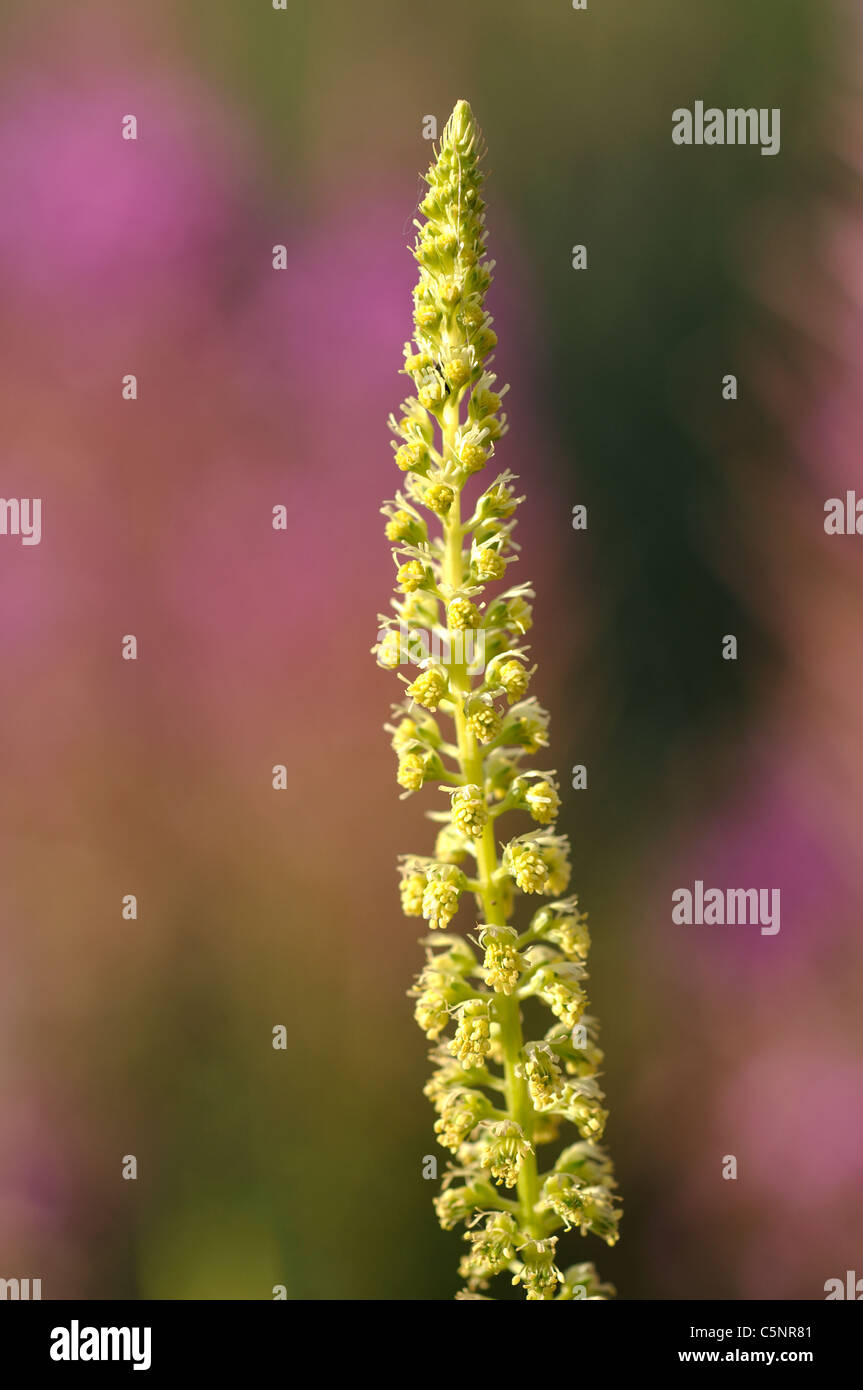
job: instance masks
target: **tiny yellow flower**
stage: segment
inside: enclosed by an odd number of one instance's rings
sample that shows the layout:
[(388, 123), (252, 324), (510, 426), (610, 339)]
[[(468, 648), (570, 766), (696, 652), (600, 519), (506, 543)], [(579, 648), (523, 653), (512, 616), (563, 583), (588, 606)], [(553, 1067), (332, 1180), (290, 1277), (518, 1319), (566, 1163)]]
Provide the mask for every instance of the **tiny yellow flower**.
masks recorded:
[(439, 321), (441, 316), (440, 309), (431, 305), (423, 305), (416, 309), (414, 315), (414, 320), (418, 329), (423, 330), (427, 330), (436, 326)]
[(446, 380), (453, 389), (458, 389), (468, 382), (472, 374), (472, 370), (469, 361), (459, 357), (455, 357), (448, 362), (445, 369)]
[(530, 679), (529, 674), (522, 663), (514, 659), (503, 662), (497, 670), (497, 679), (506, 692), (508, 703), (512, 704), (524, 698), (528, 688)]
[(481, 744), (487, 744), (494, 740), (500, 732), (503, 724), (503, 718), (489, 695), (478, 695), (467, 703), (467, 723), (468, 727)]
[(422, 533), (415, 518), (405, 510), (400, 509), (393, 513), (385, 528), (386, 538), (392, 542), (407, 541), (415, 541)]
[(545, 891), (548, 877), (548, 869), (541, 850), (533, 844), (513, 841), (505, 848), (504, 863), (521, 891), (525, 893), (541, 893)]
[(397, 466), (404, 472), (420, 470), (428, 464), (429, 456), (427, 448), (422, 444), (416, 442), (402, 445), (396, 450), (395, 459)]
[(554, 1104), (561, 1094), (562, 1072), (559, 1064), (550, 1047), (544, 1043), (535, 1043), (528, 1046), (523, 1070), (532, 1103), (537, 1110), (543, 1110)]
[(415, 753), (404, 753), (399, 760), (397, 775), (397, 781), (399, 785), (410, 791), (418, 791), (422, 786), (426, 778), (426, 758), (422, 755)]
[(412, 873), (404, 876), (401, 881), (400, 888), (402, 910), (404, 915), (412, 917), (421, 917), (423, 900), (426, 884), (424, 875), (417, 873)]
[(543, 858), (545, 862), (548, 874), (546, 892), (552, 896), (557, 897), (563, 894), (569, 885), (571, 874), (571, 867), (565, 851), (561, 845), (550, 845), (543, 850)]
[(486, 546), (478, 549), (475, 559), (475, 566), (478, 578), (483, 581), (500, 580), (505, 574), (507, 562), (497, 551)]
[(481, 444), (469, 441), (463, 443), (459, 451), (459, 461), (467, 471), (474, 472), (484, 467), (487, 457), (487, 451)]
[(453, 631), (476, 629), (481, 626), (482, 618), (480, 611), (470, 600), (462, 597), (456, 597), (449, 602), (447, 609), (448, 627)]
[(516, 935), (514, 929), (507, 927), (486, 926), (481, 929), (479, 940), (485, 951), (483, 964), (487, 982), (495, 992), (511, 995), (518, 986), (523, 963), (522, 958), (515, 945)]
[[(532, 818), (539, 824), (548, 825), (556, 819), (560, 808), (560, 799), (554, 786), (547, 781), (543, 780), (532, 785), (525, 793), (525, 799)], [(556, 888), (549, 888), (551, 892), (564, 891)]]
[(435, 375), (426, 380), (417, 393), (417, 397), (421, 405), (427, 410), (433, 412), (440, 408), (446, 397), (446, 388), (443, 380)]
[(410, 560), (400, 566), (397, 572), (397, 581), (404, 593), (411, 593), (417, 591), (428, 583), (429, 576), (426, 566), (417, 560)]
[(378, 664), (384, 668), (392, 670), (397, 668), (405, 658), (401, 635), (396, 629), (390, 629), (378, 645), (377, 652)]
[(452, 488), (442, 484), (432, 484), (424, 491), (423, 498), (424, 504), (437, 515), (443, 518), (447, 515), (452, 505), (454, 494)]
[(422, 914), (428, 922), (432, 930), (445, 930), (458, 910), (460, 897), (464, 884), (464, 876), (457, 867), (447, 864), (435, 864), (430, 867), (426, 879), (426, 883), (422, 906)]
[(475, 840), (481, 836), (488, 819), (488, 811), (482, 790), (477, 785), (467, 785), (452, 793), (452, 812), (453, 822), (462, 835)]
[(448, 687), (446, 678), (443, 673), (436, 668), (430, 668), (419, 675), (407, 688), (407, 695), (415, 702), (432, 712), (436, 710), (441, 701), (446, 696)]
[(513, 1121), (501, 1121), (490, 1129), (480, 1157), (481, 1165), (488, 1169), (496, 1182), (510, 1188), (515, 1187), (524, 1159), (533, 1153), (533, 1147), (525, 1137), (520, 1125)]
[(491, 1048), (489, 1011), (487, 1004), (481, 1000), (471, 1000), (457, 1009), (458, 1025), (454, 1038), (450, 1044), (450, 1051), (461, 1063), (462, 1067), (466, 1070), (482, 1066)]
[(418, 996), (414, 1012), (416, 1022), (429, 1040), (435, 1041), (447, 1026), (450, 1020), (449, 1009), (445, 994), (441, 991), (429, 989), (423, 992)]

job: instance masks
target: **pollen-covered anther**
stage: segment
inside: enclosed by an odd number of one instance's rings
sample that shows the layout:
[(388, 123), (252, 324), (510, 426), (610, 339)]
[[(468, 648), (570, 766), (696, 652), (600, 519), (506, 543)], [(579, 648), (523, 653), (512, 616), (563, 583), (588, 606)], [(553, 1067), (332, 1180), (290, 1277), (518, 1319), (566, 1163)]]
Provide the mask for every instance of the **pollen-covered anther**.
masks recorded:
[(428, 869), (422, 907), (422, 914), (429, 923), (431, 929), (446, 929), (458, 910), (460, 896), (465, 886), (465, 876), (457, 866), (446, 864), (433, 864)]
[(397, 784), (409, 791), (414, 792), (420, 789), (429, 776), (430, 762), (428, 754), (421, 754), (413, 752), (403, 753), (399, 760), (397, 772)]
[(484, 1228), (466, 1232), (465, 1237), (470, 1243), (470, 1251), (463, 1257), (459, 1272), (461, 1277), (469, 1280), (472, 1287), (477, 1281), (484, 1285), (485, 1280), (503, 1271), (513, 1260), (522, 1238), (515, 1220), (509, 1213), (501, 1212), (488, 1216)]
[(551, 1174), (544, 1184), (538, 1206), (540, 1210), (550, 1210), (561, 1220), (567, 1231), (583, 1224), (583, 1203), (579, 1193), (579, 1184), (572, 1174)]
[(554, 785), (544, 780), (531, 785), (525, 794), (525, 799), (532, 818), (538, 823), (544, 825), (552, 823), (557, 817), (560, 807), (560, 799)]
[(423, 495), (423, 502), (428, 508), (441, 518), (446, 517), (450, 510), (454, 499), (453, 489), (444, 484), (432, 484), (425, 491)]
[(503, 725), (503, 718), (490, 695), (477, 693), (466, 702), (465, 707), (467, 726), (481, 744), (487, 744), (493, 741), (500, 732)]
[(529, 1092), (532, 1103), (537, 1110), (544, 1110), (554, 1104), (560, 1096), (563, 1077), (558, 1061), (548, 1044), (542, 1043), (532, 1043), (527, 1046), (525, 1058), (521, 1071), (527, 1082)]
[(465, 385), (472, 377), (472, 368), (470, 362), (464, 358), (454, 357), (446, 364), (445, 371), (446, 380), (453, 389), (458, 389)]
[(431, 354), (424, 352), (420, 352), (412, 354), (408, 352), (405, 358), (405, 371), (411, 375), (422, 372), (427, 371), (434, 366), (434, 359)]
[(489, 1103), (481, 1092), (469, 1091), (451, 1091), (444, 1101), (440, 1115), (434, 1126), (434, 1130), (443, 1146), (455, 1154), (464, 1142), (468, 1140), (480, 1121), (490, 1108)]
[(547, 845), (543, 850), (543, 857), (547, 871), (546, 892), (551, 895), (557, 897), (563, 894), (569, 885), (571, 876), (571, 867), (569, 861), (566, 844), (555, 844)]
[(395, 629), (390, 629), (377, 645), (376, 654), (378, 664), (383, 668), (389, 670), (394, 670), (407, 660), (404, 641), (401, 634)]
[(481, 788), (473, 783), (457, 789), (452, 796), (452, 816), (454, 824), (461, 833), (470, 839), (479, 839), (488, 820), (488, 808)]
[(413, 559), (406, 562), (399, 567), (397, 573), (397, 582), (404, 593), (413, 593), (428, 585), (430, 578), (429, 570), (421, 561)]
[(447, 390), (444, 380), (436, 375), (429, 375), (418, 389), (417, 397), (421, 405), (427, 410), (434, 412), (442, 405), (446, 398)]
[(488, 1204), (489, 1196), (494, 1194), (487, 1181), (477, 1181), (459, 1186), (447, 1188), (436, 1197), (434, 1203), (440, 1225), (445, 1230), (451, 1230), (461, 1221), (469, 1219), (476, 1210)]
[(516, 947), (516, 933), (513, 928), (506, 926), (487, 925), (480, 928), (479, 941), (484, 950), (483, 968), (485, 973), (486, 982), (497, 992), (508, 996), (513, 994), (518, 985), (523, 965), (522, 957)]
[(419, 736), (418, 726), (414, 720), (409, 718), (403, 718), (392, 731), (391, 748), (400, 754), (418, 740)]
[(558, 1287), (563, 1281), (563, 1275), (554, 1263), (557, 1243), (555, 1236), (542, 1240), (529, 1241), (519, 1252), (522, 1263), (513, 1278), (513, 1284), (522, 1284), (525, 1289), (527, 1301), (543, 1301), (553, 1299)]
[(404, 915), (411, 917), (421, 917), (426, 883), (425, 875), (415, 872), (403, 875), (400, 885), (401, 904)]
[(548, 878), (548, 869), (541, 850), (535, 844), (516, 841), (511, 841), (505, 848), (503, 861), (507, 871), (511, 874), (520, 890), (525, 893), (541, 893), (545, 891)]
[(460, 315), (460, 320), (462, 325), (469, 333), (473, 333), (484, 324), (487, 316), (484, 310), (479, 305), (471, 304), (464, 307)]
[(579, 960), (586, 960), (590, 949), (590, 937), (586, 914), (576, 913), (557, 920), (549, 932), (550, 938), (558, 943), (561, 949), (568, 958)]
[(596, 1099), (585, 1097), (578, 1097), (570, 1104), (568, 1112), (584, 1138), (590, 1140), (597, 1140), (602, 1138), (608, 1116), (608, 1111), (602, 1107)]
[(488, 451), (482, 444), (468, 440), (462, 443), (458, 453), (459, 461), (465, 469), (472, 473), (484, 468), (488, 455)]
[(449, 629), (453, 631), (473, 630), (479, 628), (482, 622), (482, 616), (478, 608), (470, 600), (458, 595), (450, 601), (447, 607), (447, 619)]
[(392, 542), (415, 542), (423, 537), (424, 529), (417, 520), (407, 511), (400, 509), (392, 514), (385, 528), (386, 538)]
[(449, 1045), (450, 1052), (458, 1059), (465, 1070), (482, 1066), (491, 1049), (490, 1022), (488, 1004), (482, 1000), (471, 1000), (457, 1007), (456, 1013), (458, 1024), (455, 1035)]
[(475, 569), (478, 579), (485, 582), (503, 579), (506, 569), (507, 561), (499, 552), (487, 546), (483, 546), (477, 549), (474, 560)]
[(441, 310), (436, 305), (420, 305), (415, 311), (414, 316), (414, 321), (417, 328), (421, 330), (428, 330), (433, 328), (439, 323), (441, 316)]
[(509, 705), (513, 704), (524, 698), (528, 688), (530, 679), (529, 672), (519, 660), (511, 659), (501, 663), (496, 672), (496, 678), (505, 691)]
[(419, 471), (427, 467), (430, 460), (428, 449), (424, 445), (417, 442), (401, 444), (395, 453), (395, 461), (400, 470), (405, 472), (412, 471)]
[(568, 1028), (574, 1027), (581, 1019), (588, 1002), (579, 982), (584, 973), (583, 967), (567, 963), (561, 963), (555, 967), (551, 966), (540, 967), (533, 978), (533, 986), (549, 1006), (553, 1014)]
[(416, 703), (432, 712), (436, 710), (449, 691), (446, 677), (441, 670), (435, 667), (431, 667), (421, 673), (407, 688), (407, 695)]
[(450, 1020), (449, 1007), (445, 994), (440, 989), (429, 989), (422, 992), (417, 999), (414, 1012), (415, 1021), (430, 1041), (436, 1040), (447, 1026)]
[(521, 1168), (526, 1157), (533, 1153), (533, 1146), (525, 1137), (521, 1126), (514, 1121), (501, 1121), (490, 1127), (480, 1154), (480, 1161), (483, 1167), (487, 1168), (496, 1182), (510, 1188), (516, 1185)]
[[(481, 386), (472, 394), (469, 405), (470, 415), (474, 418), (480, 418), (484, 416), (496, 414), (500, 409), (502, 402), (500, 394)], [(486, 376), (486, 380), (493, 379)]]

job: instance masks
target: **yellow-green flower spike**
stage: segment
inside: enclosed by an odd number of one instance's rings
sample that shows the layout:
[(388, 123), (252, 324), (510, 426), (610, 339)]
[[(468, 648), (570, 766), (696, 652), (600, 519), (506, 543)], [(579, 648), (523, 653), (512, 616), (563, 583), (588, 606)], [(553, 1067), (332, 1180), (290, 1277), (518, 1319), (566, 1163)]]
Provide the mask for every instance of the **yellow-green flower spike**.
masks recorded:
[[(400, 886), (402, 912), (427, 922), (426, 963), (411, 990), (416, 1020), (432, 1046), (433, 1073), (424, 1091), (436, 1109), (435, 1137), (453, 1157), (434, 1206), (446, 1231), (464, 1222), (469, 1250), (461, 1259), (459, 1300), (487, 1299), (496, 1278), (518, 1287), (529, 1301), (614, 1297), (590, 1263), (559, 1267), (558, 1242), (589, 1232), (613, 1245), (620, 1213), (611, 1161), (599, 1145), (607, 1117), (597, 1076), (603, 1058), (585, 990), (590, 936), (574, 895), (564, 899), (570, 876), (569, 842), (554, 829), (561, 805), (554, 774), (531, 767), (532, 755), (548, 746), (548, 716), (528, 690), (533, 673), (523, 640), (532, 625), (532, 589), (506, 579), (520, 548), (511, 539), (520, 498), (511, 472), (486, 476), (506, 433), (503, 395), (491, 368), (496, 336), (484, 301), (493, 275), (486, 248), (482, 137), (467, 102), (457, 102), (426, 178), (414, 252), (420, 275), (414, 291), (413, 338), (405, 346), (403, 371), (410, 393), (390, 419), (396, 476), (404, 489), (382, 507), (396, 566), (397, 593), (374, 650), (379, 665), (401, 679), (402, 699), (388, 728), (403, 796), (438, 788), (437, 833), (429, 854), (402, 856)], [(566, 1145), (556, 1162), (542, 1162), (540, 1150), (561, 1138)], [(536, 1037), (524, 1027), (546, 1011)]]

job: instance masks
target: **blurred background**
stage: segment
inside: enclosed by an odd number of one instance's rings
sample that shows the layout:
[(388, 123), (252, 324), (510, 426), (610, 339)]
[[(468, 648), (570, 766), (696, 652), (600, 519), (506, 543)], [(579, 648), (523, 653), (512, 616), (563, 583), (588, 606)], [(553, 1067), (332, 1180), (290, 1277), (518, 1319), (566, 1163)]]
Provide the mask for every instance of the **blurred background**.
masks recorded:
[[(153, 0), (145, 7), (87, 0), (4, 8), (0, 22), (0, 376), (4, 496), (43, 498), (42, 544), (0, 538), (0, 738), (3, 761), (0, 972), (0, 1276), (42, 1277), (44, 1298), (269, 1298), (276, 1283), (293, 1299), (451, 1299), (461, 1239), (438, 1229), (421, 1160), (434, 1146), (425, 1050), (406, 992), (421, 961), (417, 925), (399, 914), (394, 859), (430, 842), (420, 797), (400, 802), (384, 723), (396, 690), (368, 653), (393, 583), (378, 507), (397, 487), (385, 419), (402, 398), (401, 347), (410, 330), (411, 220), (430, 153), (422, 122), (469, 98), (487, 137), (492, 296), (511, 429), (496, 455), (522, 479), (521, 579), (536, 581), (536, 690), (552, 713), (552, 767), (588, 766), (588, 788), (564, 798), (578, 892), (594, 930), (590, 997), (603, 1025), (611, 1146), (626, 1203), (619, 1247), (570, 1237), (563, 1262), (593, 1258), (625, 1299), (823, 1299), (824, 1280), (863, 1268), (863, 1041), (860, 1024), (863, 799), (863, 542), (823, 534), (824, 500), (859, 486), (863, 304), (859, 7), (831, 0), (597, 1), (576, 13), (567, 0), (302, 2)], [(709, 885), (781, 888), (782, 932), (672, 925), (670, 892), (699, 878)], [(782, 108), (782, 153), (672, 145), (671, 110), (705, 104)], [(120, 660), (123, 635), (138, 636), (138, 662)], [(588, 532), (571, 530), (573, 504), (588, 506)], [(724, 374), (738, 375), (739, 400), (721, 400)], [(573, 244), (588, 246), (588, 271), (571, 269)], [(124, 115), (137, 116), (138, 142), (120, 139)], [(739, 638), (737, 663), (720, 659), (727, 633)], [(123, 1156), (137, 1156), (138, 1182), (122, 1181)], [(125, 374), (138, 376), (139, 400), (121, 399)], [(123, 895), (138, 895), (138, 920), (122, 919)], [(725, 1154), (737, 1156), (738, 1181), (721, 1179)], [(288, 766), (288, 790), (271, 789), (277, 763)], [(272, 1050), (274, 1025), (287, 1027), (288, 1051)], [(274, 244), (287, 246), (287, 270), (272, 270)], [(271, 529), (277, 504), (288, 507), (287, 531)]]

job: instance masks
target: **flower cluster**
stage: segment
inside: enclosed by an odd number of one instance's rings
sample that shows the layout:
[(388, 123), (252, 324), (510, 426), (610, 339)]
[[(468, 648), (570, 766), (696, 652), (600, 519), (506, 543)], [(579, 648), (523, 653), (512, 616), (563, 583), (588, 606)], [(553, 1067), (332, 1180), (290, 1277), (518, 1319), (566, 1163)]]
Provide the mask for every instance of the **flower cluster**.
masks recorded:
[[(403, 361), (410, 392), (390, 422), (402, 488), (383, 508), (395, 563), (395, 594), (373, 650), (380, 665), (399, 674), (406, 688), (388, 726), (402, 795), (413, 795), (432, 782), (446, 797), (432, 856), (405, 855), (400, 864), (402, 911), (427, 922), (426, 964), (412, 989), (416, 1020), (432, 1044), (433, 1074), (425, 1090), (438, 1113), (434, 1133), (453, 1157), (436, 1205), (444, 1229), (464, 1221), (469, 1249), (462, 1261), (463, 1298), (487, 1297), (491, 1279), (505, 1274), (530, 1300), (604, 1298), (614, 1294), (589, 1264), (560, 1270), (557, 1249), (560, 1232), (592, 1232), (611, 1245), (616, 1241), (619, 1212), (611, 1163), (599, 1145), (607, 1117), (598, 1080), (602, 1057), (585, 990), (589, 934), (570, 887), (569, 845), (555, 828), (560, 802), (554, 771), (530, 766), (548, 745), (548, 715), (529, 691), (533, 672), (523, 640), (532, 623), (531, 588), (510, 582), (510, 567), (518, 560), (514, 516), (521, 501), (508, 470), (484, 480), (507, 424), (491, 364), (496, 338), (485, 303), (493, 266), (486, 256), (480, 134), (467, 102), (456, 104), (427, 177), (415, 248), (420, 277), (414, 293), (414, 331)], [(580, 1135), (543, 1172), (538, 1151), (560, 1139), (567, 1123)], [(465, 899), (477, 906), (468, 936), (448, 932)], [(522, 898), (544, 898), (521, 929), (512, 923)], [(528, 829), (503, 834), (503, 817), (528, 817)]]

